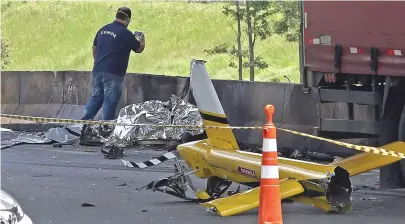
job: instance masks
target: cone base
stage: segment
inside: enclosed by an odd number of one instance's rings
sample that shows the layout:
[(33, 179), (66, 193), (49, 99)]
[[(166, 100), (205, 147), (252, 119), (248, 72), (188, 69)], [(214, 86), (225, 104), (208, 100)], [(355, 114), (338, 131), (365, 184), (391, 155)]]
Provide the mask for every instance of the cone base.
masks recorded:
[[(280, 189), (279, 185), (269, 185), (261, 184), (260, 190), (259, 209), (259, 224), (283, 224), (281, 202)], [(272, 179), (262, 179), (262, 181), (269, 180), (274, 180)], [(274, 179), (277, 180), (279, 179)]]

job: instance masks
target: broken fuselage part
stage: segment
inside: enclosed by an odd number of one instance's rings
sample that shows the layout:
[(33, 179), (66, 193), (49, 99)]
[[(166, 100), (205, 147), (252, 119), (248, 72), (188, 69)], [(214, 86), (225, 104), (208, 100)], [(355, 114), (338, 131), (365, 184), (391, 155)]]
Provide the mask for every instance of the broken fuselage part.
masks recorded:
[[(232, 150), (213, 148), (207, 141), (203, 140), (183, 144), (178, 146), (178, 151), (181, 157), (192, 170), (198, 170), (194, 173), (198, 178), (205, 179), (215, 176), (221, 179), (227, 180), (257, 189), (252, 191), (248, 197), (243, 193), (224, 198), (219, 198), (202, 204), (208, 208), (212, 207), (223, 216), (234, 215), (259, 206), (259, 190), (261, 174), (261, 154)], [(351, 206), (351, 193), (352, 191), (349, 173), (342, 168), (334, 165), (325, 165), (279, 157), (279, 173), (280, 181), (281, 199), (290, 199), (313, 205), (320, 204), (318, 207), (326, 211), (334, 211), (339, 212), (348, 206)], [(233, 197), (237, 199), (240, 194), (244, 199), (240, 203), (241, 210), (224, 207), (224, 204), (230, 204), (235, 205)]]

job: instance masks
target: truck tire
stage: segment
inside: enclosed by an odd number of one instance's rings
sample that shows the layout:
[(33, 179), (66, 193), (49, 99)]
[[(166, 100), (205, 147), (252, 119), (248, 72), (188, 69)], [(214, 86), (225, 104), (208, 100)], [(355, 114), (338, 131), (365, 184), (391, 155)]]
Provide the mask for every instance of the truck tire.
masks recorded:
[[(398, 130), (398, 140), (401, 141), (405, 142), (405, 104), (404, 104), (400, 118)], [(400, 161), (400, 165), (402, 173), (403, 178), (405, 179), (405, 159), (403, 159)]]

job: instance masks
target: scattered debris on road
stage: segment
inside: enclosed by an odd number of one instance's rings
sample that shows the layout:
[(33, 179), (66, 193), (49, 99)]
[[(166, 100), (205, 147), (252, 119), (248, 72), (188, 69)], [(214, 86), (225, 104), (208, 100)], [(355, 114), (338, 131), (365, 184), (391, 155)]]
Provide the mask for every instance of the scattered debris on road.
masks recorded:
[(103, 154), (105, 158), (110, 159), (117, 159), (122, 158), (124, 157), (123, 148), (120, 148), (116, 146), (112, 146), (110, 150), (108, 152), (103, 149), (100, 150), (102, 154)]
[(48, 174), (50, 175), (44, 174), (42, 175), (33, 175), (32, 177), (38, 178), (39, 177), (52, 177), (55, 175)]
[(90, 203), (82, 203), (81, 207), (95, 207), (95, 205)]
[(362, 197), (361, 200), (368, 200), (375, 201), (378, 199), (373, 197), (366, 198)]
[(112, 179), (117, 179), (119, 177), (104, 177), (103, 179), (107, 180)]

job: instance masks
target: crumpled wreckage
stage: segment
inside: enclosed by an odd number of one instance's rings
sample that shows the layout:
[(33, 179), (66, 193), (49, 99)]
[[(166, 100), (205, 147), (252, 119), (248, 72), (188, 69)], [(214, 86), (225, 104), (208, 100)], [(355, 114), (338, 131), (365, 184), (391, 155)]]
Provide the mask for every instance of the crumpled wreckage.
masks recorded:
[[(176, 151), (180, 158), (175, 157), (174, 173), (168, 177), (159, 179), (148, 184), (146, 189), (165, 193), (186, 200), (197, 202), (210, 211), (214, 211), (221, 216), (233, 216), (255, 208), (260, 207), (260, 196), (262, 178), (276, 178), (277, 182), (265, 182), (265, 185), (279, 185), (279, 200), (287, 200), (313, 206), (326, 212), (345, 213), (352, 211), (352, 196), (353, 189), (351, 177), (400, 161), (400, 157), (389, 156), (391, 154), (381, 155), (370, 152), (364, 152), (336, 161), (330, 162), (325, 164), (305, 161), (278, 156), (276, 160), (267, 160), (268, 164), (274, 164), (276, 169), (272, 170), (262, 169), (263, 159), (261, 153), (243, 151), (230, 127), (227, 118), (203, 61), (194, 59), (191, 63), (191, 74), (190, 83), (194, 98), (202, 115), (204, 124), (226, 127), (219, 129), (206, 129), (207, 139), (179, 144)], [(405, 142), (397, 141), (380, 147), (378, 149), (399, 154), (405, 154)], [(207, 180), (205, 189), (196, 189), (191, 180), (191, 175), (203, 180)], [(274, 152), (278, 151), (277, 140), (263, 139), (263, 145)], [(236, 191), (228, 192), (228, 196), (224, 195), (232, 183), (236, 183), (250, 189), (241, 192), (239, 187)], [(137, 168), (136, 162), (121, 159), (124, 165), (131, 168)], [(260, 209), (273, 209), (264, 205)], [(270, 118), (273, 114), (267, 114)], [(295, 157), (299, 153), (293, 153)], [(267, 200), (275, 200), (273, 197)]]

